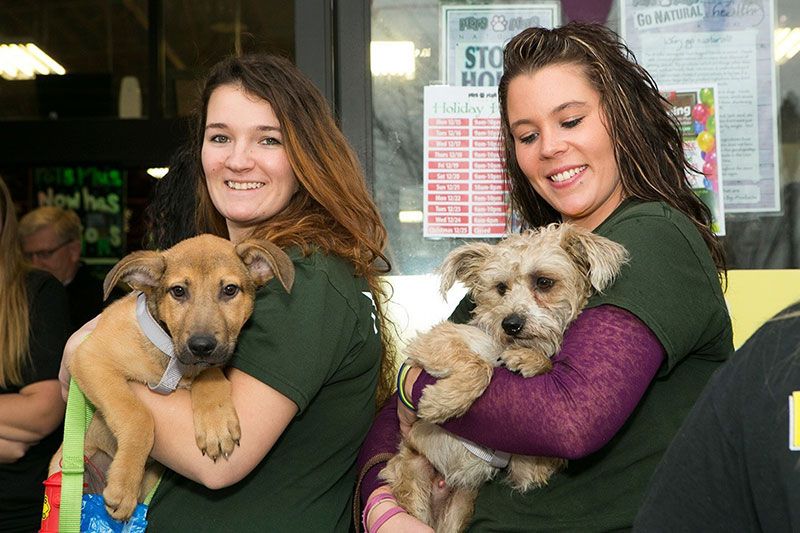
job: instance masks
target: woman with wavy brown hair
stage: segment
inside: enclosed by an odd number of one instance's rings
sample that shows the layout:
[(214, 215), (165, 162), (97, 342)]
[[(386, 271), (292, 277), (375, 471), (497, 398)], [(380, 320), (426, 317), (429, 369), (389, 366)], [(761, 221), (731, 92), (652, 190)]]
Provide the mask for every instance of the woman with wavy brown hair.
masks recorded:
[[(295, 282), (289, 295), (273, 280), (257, 292), (254, 312), (241, 334), (227, 374), (241, 427), (241, 443), (228, 458), (214, 462), (202, 455), (195, 442), (189, 393), (181, 390), (165, 397), (136, 385), (136, 394), (153, 412), (156, 424), (153, 457), (169, 468), (151, 502), (148, 531), (347, 531), (350, 526), (349, 510), (355, 479), (355, 459), (378, 404), (389, 395), (394, 372), (383, 310), (386, 297), (379, 276), (390, 268), (384, 254), (387, 233), (368, 191), (355, 154), (336, 125), (324, 97), (290, 61), (270, 54), (228, 58), (212, 68), (202, 91), (194, 134), (168, 183), (160, 184), (156, 203), (171, 210), (150, 216), (158, 225), (179, 217), (195, 216), (193, 229), (181, 219), (179, 232), (157, 230), (153, 235), (155, 245), (168, 245), (183, 233), (212, 233), (238, 242), (251, 237), (268, 239), (287, 251), (295, 267)], [(188, 192), (198, 203), (190, 212), (171, 209), (186, 204), (177, 197)]]
[(47, 273), (32, 269), (24, 263), (17, 233), (17, 220), (9, 189), (0, 177), (0, 518), (0, 532), (28, 532), (37, 530), (40, 523), (43, 489), (41, 484), (46, 477), (49, 460), (60, 444), (60, 431), (56, 431), (63, 420), (65, 405), (61, 397), (58, 381), (58, 369), (68, 330), (68, 313), (66, 295), (62, 285)]
[[(484, 457), (501, 460), (497, 452), (569, 459), (567, 468), (551, 477), (547, 484), (520, 494), (504, 483), (501, 475), (481, 487), (469, 531), (605, 531), (630, 529), (655, 466), (710, 375), (732, 351), (732, 329), (721, 288), (725, 265), (721, 246), (712, 233), (710, 212), (692, 192), (685, 173), (693, 171), (685, 159), (679, 128), (653, 81), (614, 32), (600, 25), (573, 22), (556, 29), (528, 28), (510, 40), (504, 50), (504, 72), (498, 89), (506, 172), (513, 204), (529, 227), (567, 221), (624, 245), (631, 257), (612, 287), (594, 295), (578, 318), (565, 330), (561, 351), (552, 357), (552, 371), (527, 379), (502, 368), (495, 369), (491, 384), (465, 415), (442, 424), (443, 428), (484, 448)], [(382, 462), (395, 451), (398, 432), (416, 421), (414, 406), (436, 380), (417, 367), (399, 374), (406, 402), (394, 402), (379, 414), (361, 453), (363, 521), (368, 532), (423, 531), (430, 529), (397, 506), (390, 489), (378, 477)], [(474, 306), (468, 294), (450, 318), (457, 323), (469, 322)], [(436, 502), (448, 497), (447, 486), (431, 474), (432, 493)], [(527, 287), (533, 300), (543, 298), (534, 284)]]

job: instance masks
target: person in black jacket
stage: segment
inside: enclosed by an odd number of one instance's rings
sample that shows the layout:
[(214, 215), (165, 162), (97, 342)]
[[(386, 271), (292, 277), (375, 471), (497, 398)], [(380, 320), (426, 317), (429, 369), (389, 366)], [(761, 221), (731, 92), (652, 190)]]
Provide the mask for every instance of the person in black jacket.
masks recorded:
[(764, 324), (711, 379), (670, 446), (656, 472), (635, 523), (635, 530), (646, 532), (698, 531), (709, 532), (748, 531), (788, 532), (800, 530), (800, 302), (789, 307)]

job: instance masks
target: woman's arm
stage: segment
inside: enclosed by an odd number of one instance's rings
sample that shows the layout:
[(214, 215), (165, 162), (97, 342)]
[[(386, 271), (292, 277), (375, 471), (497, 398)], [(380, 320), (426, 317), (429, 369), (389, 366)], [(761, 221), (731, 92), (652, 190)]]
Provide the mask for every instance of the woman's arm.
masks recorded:
[(64, 418), (65, 404), (61, 396), (60, 385), (57, 379), (50, 379), (28, 384), (17, 393), (9, 393), (0, 395), (0, 439), (12, 440), (30, 444), (36, 443), (51, 433), (57, 428)]
[(132, 383), (135, 394), (152, 411), (155, 421), (155, 443), (151, 455), (167, 467), (186, 477), (211, 489), (217, 489), (233, 485), (251, 472), (267, 454), (298, 411), (297, 404), (264, 383), (237, 369), (230, 369), (227, 374), (232, 386), (233, 401), (241, 426), (241, 437), (240, 444), (227, 460), (213, 461), (202, 455), (195, 441), (190, 393), (186, 390), (179, 390), (167, 396), (152, 392), (146, 386)]
[[(443, 424), (445, 429), (486, 446), (514, 453), (572, 458), (584, 457), (603, 446), (619, 429), (632, 412), (663, 361), (664, 351), (654, 334), (631, 313), (611, 305), (584, 311), (566, 332), (561, 352), (553, 357), (553, 371), (540, 376), (523, 378), (504, 369), (497, 369), (490, 385), (465, 416)], [(394, 397), (378, 414), (363, 445), (358, 463), (362, 478), (359, 489), (362, 507), (370, 494), (384, 490), (378, 474), (386, 463), (376, 461), (396, 452), (401, 426), (396, 412), (405, 408)], [(415, 385), (406, 382), (408, 392), (413, 387), (413, 401), (418, 402), (423, 387), (436, 381), (423, 372)]]
[[(566, 332), (560, 352), (553, 357), (553, 367), (550, 372), (527, 379), (501, 368), (496, 370), (490, 386), (463, 417), (446, 422), (442, 427), (453, 433), (491, 448), (524, 455), (538, 455), (576, 459), (597, 451), (612, 438), (634, 410), (664, 360), (665, 352), (654, 333), (632, 313), (609, 304), (583, 311)], [(436, 380), (423, 372), (413, 385), (413, 401), (418, 401), (426, 386)]]
[(20, 459), (25, 455), (32, 444), (28, 443), (0, 438), (0, 464), (4, 464), (13, 463)]

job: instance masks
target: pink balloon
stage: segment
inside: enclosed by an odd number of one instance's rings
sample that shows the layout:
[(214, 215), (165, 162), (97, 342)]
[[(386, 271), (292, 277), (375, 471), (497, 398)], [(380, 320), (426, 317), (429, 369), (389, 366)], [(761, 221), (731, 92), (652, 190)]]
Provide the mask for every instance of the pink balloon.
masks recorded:
[(703, 167), (703, 174), (710, 178), (715, 177), (717, 172), (717, 167), (716, 163), (706, 162)]
[(697, 103), (692, 109), (691, 113), (694, 120), (701, 123), (705, 124), (708, 116), (708, 109), (706, 105), (702, 103)]

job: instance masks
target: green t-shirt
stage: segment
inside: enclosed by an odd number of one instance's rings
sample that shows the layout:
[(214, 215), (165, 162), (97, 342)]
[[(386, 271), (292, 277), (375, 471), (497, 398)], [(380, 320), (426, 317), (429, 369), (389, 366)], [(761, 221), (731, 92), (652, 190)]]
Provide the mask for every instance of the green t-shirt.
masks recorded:
[(303, 258), (295, 251), (290, 251), (296, 270), (295, 284), (289, 296), (275, 279), (258, 291), (253, 315), (242, 331), (232, 365), (265, 383), (296, 403), (299, 411), (264, 459), (248, 476), (234, 486), (219, 490), (210, 490), (170, 471), (165, 476), (151, 505), (148, 531), (158, 532), (347, 531), (350, 525), (350, 504), (355, 481), (355, 464), (357, 453), (373, 417), (381, 347), (371, 295), (364, 279), (355, 277), (351, 266), (341, 258), (315, 253)]
[(629, 529), (644, 495), (650, 477), (667, 446), (712, 373), (733, 350), (731, 325), (713, 261), (699, 233), (686, 217), (662, 203), (627, 200), (595, 232), (624, 245), (630, 253), (631, 260), (612, 287), (589, 300), (589, 307), (608, 304), (629, 310), (639, 318), (656, 334), (667, 353), (667, 359), (630, 418), (610, 442), (597, 452), (580, 460), (570, 461), (566, 470), (555, 475), (546, 487), (516, 494), (499, 479), (484, 485), (478, 498), (471, 531), (603, 531)]

